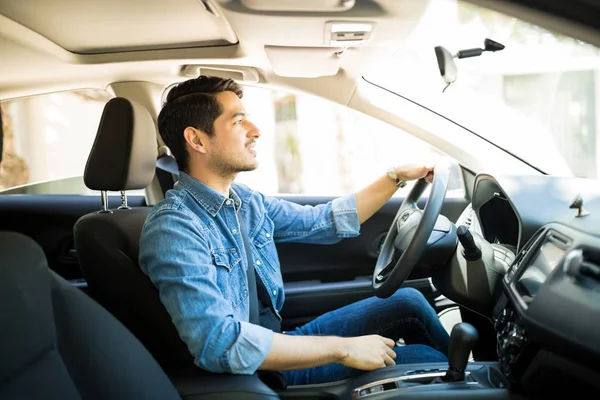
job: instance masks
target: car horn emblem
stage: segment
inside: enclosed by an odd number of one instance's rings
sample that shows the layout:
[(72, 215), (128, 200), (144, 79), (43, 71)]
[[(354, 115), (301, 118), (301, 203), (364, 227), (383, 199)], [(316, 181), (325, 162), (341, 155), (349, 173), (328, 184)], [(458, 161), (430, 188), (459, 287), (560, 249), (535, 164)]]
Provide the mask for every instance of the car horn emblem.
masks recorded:
[(408, 210), (403, 213), (400, 218), (400, 225), (404, 224), (408, 219), (412, 213), (412, 211)]

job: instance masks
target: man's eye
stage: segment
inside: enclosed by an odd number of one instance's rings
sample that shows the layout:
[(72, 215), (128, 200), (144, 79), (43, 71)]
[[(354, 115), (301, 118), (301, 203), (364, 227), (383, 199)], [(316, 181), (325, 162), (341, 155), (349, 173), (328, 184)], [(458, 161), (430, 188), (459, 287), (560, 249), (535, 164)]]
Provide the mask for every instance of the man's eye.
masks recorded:
[(242, 120), (238, 120), (233, 124), (236, 124), (241, 125), (243, 121)]

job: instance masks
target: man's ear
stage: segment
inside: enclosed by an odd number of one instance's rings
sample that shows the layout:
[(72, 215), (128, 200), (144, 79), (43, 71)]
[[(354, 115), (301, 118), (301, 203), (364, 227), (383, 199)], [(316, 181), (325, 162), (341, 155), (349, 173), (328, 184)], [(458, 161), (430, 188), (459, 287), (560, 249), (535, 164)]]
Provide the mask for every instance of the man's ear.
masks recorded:
[(192, 127), (187, 127), (184, 131), (184, 137), (187, 143), (192, 149), (202, 153), (206, 152), (205, 144), (203, 138), (202, 132)]

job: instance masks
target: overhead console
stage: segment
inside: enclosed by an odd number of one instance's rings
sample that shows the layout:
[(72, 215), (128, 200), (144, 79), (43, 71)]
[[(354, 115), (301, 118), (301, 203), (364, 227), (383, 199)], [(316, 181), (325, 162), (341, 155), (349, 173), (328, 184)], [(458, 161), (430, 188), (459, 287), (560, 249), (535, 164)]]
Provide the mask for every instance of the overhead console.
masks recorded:
[(541, 228), (518, 255), (513, 265), (503, 280), (504, 292), (495, 310), (495, 324), (498, 341), (498, 354), (504, 375), (513, 383), (529, 394), (550, 394), (557, 389), (571, 387), (575, 390), (600, 388), (600, 373), (597, 367), (600, 363), (600, 237), (586, 234), (562, 224), (552, 223)]

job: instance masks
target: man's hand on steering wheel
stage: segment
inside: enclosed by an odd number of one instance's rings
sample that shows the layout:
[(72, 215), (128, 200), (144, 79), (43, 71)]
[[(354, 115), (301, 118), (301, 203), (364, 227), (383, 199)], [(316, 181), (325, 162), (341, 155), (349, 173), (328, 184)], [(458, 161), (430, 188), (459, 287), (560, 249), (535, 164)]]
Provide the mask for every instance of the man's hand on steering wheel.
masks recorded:
[(432, 183), (433, 179), (434, 169), (435, 165), (431, 164), (424, 164), (410, 163), (395, 167), (396, 175), (401, 179), (405, 181), (409, 181), (424, 178), (428, 183)]

